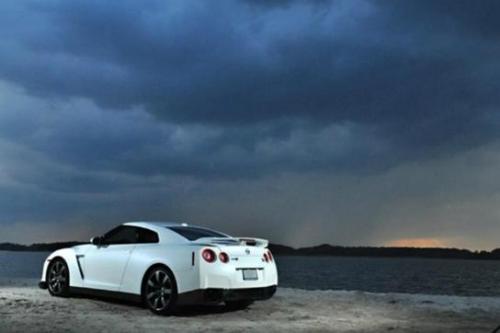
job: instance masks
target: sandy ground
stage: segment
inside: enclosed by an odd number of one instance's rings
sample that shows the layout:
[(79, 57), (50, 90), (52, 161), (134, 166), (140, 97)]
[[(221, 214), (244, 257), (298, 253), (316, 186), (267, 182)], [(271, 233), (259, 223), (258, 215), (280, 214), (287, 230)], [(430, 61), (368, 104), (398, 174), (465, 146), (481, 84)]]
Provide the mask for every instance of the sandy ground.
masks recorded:
[(167, 317), (155, 316), (146, 309), (133, 305), (115, 301), (77, 297), (67, 298), (57, 298), (49, 296), (48, 292), (34, 287), (0, 287), (0, 332), (198, 332), (216, 331), (221, 332), (383, 332), (491, 332), (500, 324), (500, 298), (436, 296), (397, 294), (379, 294), (359, 292), (329, 291), (310, 291), (281, 288), (271, 300), (255, 303), (245, 310), (227, 311), (223, 306), (199, 307), (191, 307), (183, 309), (175, 316)]

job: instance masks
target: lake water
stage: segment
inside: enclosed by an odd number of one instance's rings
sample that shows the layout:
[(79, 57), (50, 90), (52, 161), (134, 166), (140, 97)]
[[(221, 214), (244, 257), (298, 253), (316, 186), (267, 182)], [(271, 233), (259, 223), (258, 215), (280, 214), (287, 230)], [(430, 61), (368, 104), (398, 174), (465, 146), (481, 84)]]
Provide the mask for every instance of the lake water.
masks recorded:
[[(483, 261), (461, 260), (405, 258), (326, 257), (299, 257), (277, 256), (280, 286), (308, 289), (359, 290), (373, 292), (392, 292), (454, 295), (475, 296), (500, 296), (500, 261)], [(42, 252), (14, 252), (0, 251), (0, 284), (35, 284), (40, 278), (42, 264), (48, 253)]]

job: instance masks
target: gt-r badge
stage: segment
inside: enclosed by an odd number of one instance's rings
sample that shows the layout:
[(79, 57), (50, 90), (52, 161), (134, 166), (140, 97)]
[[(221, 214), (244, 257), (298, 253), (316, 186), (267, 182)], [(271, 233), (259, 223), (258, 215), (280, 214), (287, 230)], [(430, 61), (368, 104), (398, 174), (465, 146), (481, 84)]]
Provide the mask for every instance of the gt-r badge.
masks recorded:
[(249, 249), (245, 249), (245, 252), (248, 256), (250, 254), (250, 250)]

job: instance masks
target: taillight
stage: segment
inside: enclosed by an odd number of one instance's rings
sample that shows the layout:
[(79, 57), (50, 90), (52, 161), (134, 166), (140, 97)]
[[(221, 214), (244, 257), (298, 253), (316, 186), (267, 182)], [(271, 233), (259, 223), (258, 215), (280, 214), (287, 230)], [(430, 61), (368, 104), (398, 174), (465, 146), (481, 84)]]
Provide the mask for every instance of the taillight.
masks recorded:
[(204, 249), (202, 252), (202, 256), (204, 260), (210, 263), (214, 262), (216, 259), (216, 255), (214, 251), (210, 249)]
[(270, 251), (269, 252), (268, 250), (264, 252), (263, 255), (262, 261), (268, 262), (272, 262), (273, 261), (273, 257)]
[(222, 251), (219, 255), (219, 260), (223, 263), (227, 263), (229, 261), (229, 257), (227, 253), (223, 252)]

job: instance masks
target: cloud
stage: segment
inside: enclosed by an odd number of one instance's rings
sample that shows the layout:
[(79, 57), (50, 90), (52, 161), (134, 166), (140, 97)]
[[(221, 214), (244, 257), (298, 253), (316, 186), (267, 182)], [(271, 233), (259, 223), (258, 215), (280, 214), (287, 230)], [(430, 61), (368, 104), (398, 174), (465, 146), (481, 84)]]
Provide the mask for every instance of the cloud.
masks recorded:
[[(496, 70), (496, 51), (488, 54), (483, 51), (493, 50), (494, 42), (484, 38), (464, 39), (458, 28), (468, 29), (470, 22), (454, 12), (478, 7), (447, 2), (447, 8), (454, 9), (445, 17), (453, 23), (446, 24), (434, 14), (425, 20), (431, 28), (426, 28), (419, 20), (432, 4), (418, 2), (401, 5), (364, 1), (324, 1), (320, 7), (297, 1), (279, 9), (253, 11), (237, 1), (206, 5), (187, 1), (108, 4), (76, 1), (32, 5), (22, 9), (27, 18), (36, 16), (39, 29), (27, 29), (22, 20), (16, 24), (6, 19), (11, 32), (2, 44), (3, 54), (1, 73), (6, 77), (21, 83), (35, 93), (86, 97), (103, 106), (122, 108), (142, 105), (159, 117), (170, 121), (241, 125), (286, 117), (306, 118), (320, 123), (337, 121), (417, 123), (423, 127), (422, 118), (431, 117), (438, 110), (442, 118), (454, 117), (466, 121), (471, 111), (477, 113), (497, 100), (497, 85), (487, 71)], [(404, 25), (402, 19), (410, 14), (407, 8), (415, 8), (415, 15)], [(483, 30), (490, 31), (494, 22), (485, 21)], [(390, 23), (403, 24), (396, 30)], [(464, 50), (464, 46), (476, 46), (471, 50)]]
[[(211, 126), (226, 133), (232, 133), (238, 149), (257, 145), (262, 136), (290, 135), (307, 122), (310, 132), (334, 126), (364, 126), (370, 132), (361, 136), (372, 136), (375, 129), (380, 140), (393, 148), (394, 161), (463, 150), (494, 140), (498, 132), (498, 51), (491, 36), (496, 30), (496, 22), (490, 19), (498, 7), (493, 1), (477, 5), (469, 1), (410, 2), (404, 5), (371, 1), (270, 2), (268, 7), (259, 2), (223, 2), (208, 5), (187, 1), (135, 3), (63, 2), (56, 1), (47, 3), (4, 4), (2, 21), (6, 30), (0, 44), (0, 76), (22, 86), (31, 94), (61, 99), (78, 97), (89, 100), (100, 107), (121, 110), (142, 108), (158, 119), (170, 124)], [(12, 12), (22, 13), (25, 20), (13, 20)], [(233, 133), (249, 133), (244, 139)]]
[[(352, 123), (334, 124), (327, 127), (317, 128), (306, 123), (293, 125), (274, 123), (240, 129), (199, 125), (158, 122), (152, 117), (139, 109), (120, 112), (105, 111), (83, 98), (60, 102), (27, 96), (23, 90), (4, 83), (0, 88), (5, 112), (0, 113), (0, 138), (27, 147), (54, 161), (78, 169), (82, 177), (78, 183), (95, 190), (99, 187), (84, 177), (91, 172), (112, 172), (135, 175), (154, 176), (183, 176), (197, 178), (244, 178), (260, 176), (271, 173), (303, 170), (328, 169), (349, 170), (353, 168), (362, 168), (362, 162), (373, 160), (372, 153), (387, 151), (386, 143), (378, 138), (366, 127)], [(67, 179), (60, 184), (78, 191), (83, 189)], [(293, 126), (281, 134), (281, 126)], [(35, 182), (42, 176), (32, 175)], [(108, 187), (110, 182), (102, 182), (102, 186)], [(60, 170), (62, 178), (65, 170)], [(15, 110), (10, 110), (11, 106), (15, 106)]]
[[(97, 224), (110, 220), (167, 216), (203, 220), (232, 229), (231, 220), (256, 221), (261, 231), (284, 241), (305, 242), (299, 239), (312, 227), (338, 233), (331, 242), (355, 242), (354, 231), (364, 229), (359, 241), (379, 244), (391, 239), (412, 238), (404, 233), (416, 233), (419, 238), (443, 238), (432, 225), (442, 226), (446, 217), (460, 220), (457, 211), (447, 211), (442, 204), (427, 201), (438, 188), (451, 196), (451, 207), (463, 201), (454, 194), (468, 192), (475, 178), (468, 173), (488, 170), (488, 166), (460, 168), (450, 162), (471, 155), (478, 159), (486, 148), (494, 151), (499, 138), (499, 50), (497, 46), (499, 5), (493, 1), (424, 1), (386, 2), (365, 0), (343, 1), (223, 1), (209, 4), (192, 1), (151, 1), (142, 2), (54, 1), (7, 2), (0, 4), (0, 197), (16, 199), (5, 207), (0, 220), (22, 223), (58, 219), (67, 223), (93, 218)], [(463, 203), (462, 218), (495, 201), (477, 201), (491, 190), (483, 181)], [(452, 175), (468, 175), (461, 181), (447, 181), (444, 189), (434, 175), (436, 161), (446, 161)], [(486, 230), (495, 217), (488, 215), (481, 230)], [(311, 238), (328, 241), (321, 233), (311, 232)], [(242, 223), (231, 231), (251, 231)], [(421, 184), (406, 184), (418, 174)], [(294, 226), (282, 237), (283, 224)]]

